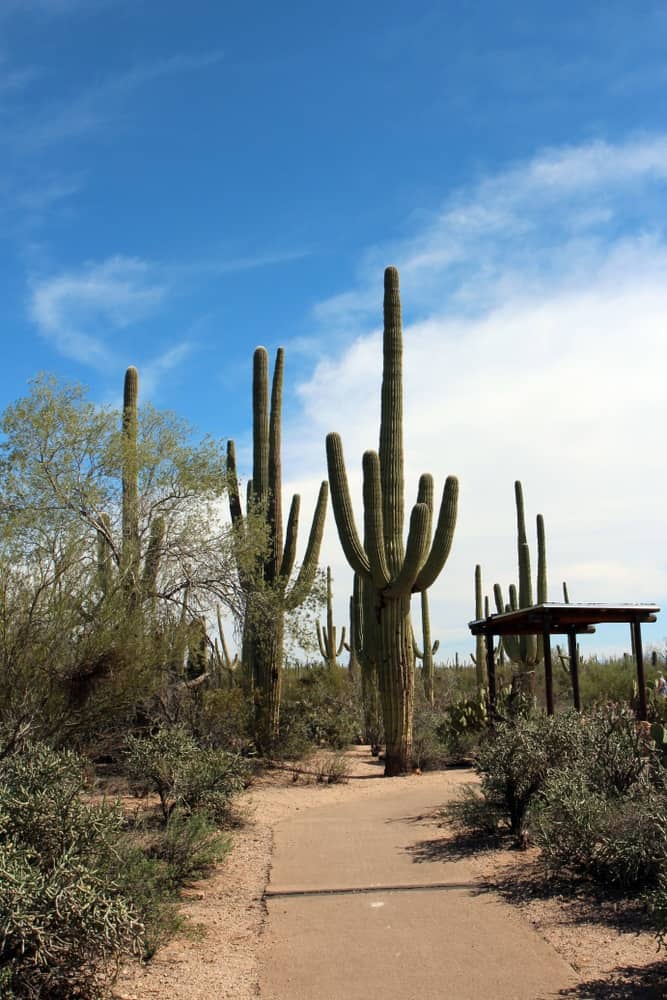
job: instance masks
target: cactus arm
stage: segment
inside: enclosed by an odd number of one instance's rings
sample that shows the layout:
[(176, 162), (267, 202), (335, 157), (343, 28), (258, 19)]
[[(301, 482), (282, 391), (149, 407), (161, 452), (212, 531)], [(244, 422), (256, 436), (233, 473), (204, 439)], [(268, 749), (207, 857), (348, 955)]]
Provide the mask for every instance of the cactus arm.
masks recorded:
[(563, 581), (562, 588), (563, 586), (563, 599), (564, 603), (570, 603), (568, 589), (566, 581)]
[(269, 419), (268, 396), (268, 355), (266, 349), (262, 347), (257, 347), (253, 356), (253, 380), (252, 389), (253, 411), (253, 490), (256, 500), (263, 504), (267, 504), (269, 489)]
[(458, 492), (458, 479), (450, 475), (446, 480), (437, 524), (431, 550), (412, 587), (413, 591), (421, 591), (430, 587), (441, 571), (448, 557), (452, 544), (457, 514)]
[(324, 480), (321, 484), (315, 509), (305, 555), (296, 580), (290, 590), (285, 596), (285, 606), (287, 610), (292, 610), (298, 606), (311, 589), (316, 573), (323, 533), (328, 499), (328, 483)]
[(417, 498), (417, 503), (425, 503), (429, 511), (429, 520), (427, 536), (428, 540), (429, 548), (431, 544), (432, 526), (432, 520), (434, 505), (434, 483), (432, 475), (428, 473), (425, 473), (420, 476)]
[(412, 509), (406, 549), (402, 565), (398, 574), (386, 592), (386, 596), (390, 597), (410, 593), (413, 587), (414, 582), (425, 559), (428, 547), (428, 531), (430, 518), (427, 505), (423, 503), (416, 503)]
[(509, 589), (509, 607), (505, 610), (519, 610), (519, 602), (517, 593), (517, 589), (515, 584), (510, 584)]
[(364, 515), (364, 541), (374, 585), (380, 590), (389, 585), (391, 579), (386, 558), (383, 520), (381, 474), (378, 453), (368, 450), (363, 457), (363, 493)]
[(359, 538), (355, 525), (340, 436), (336, 433), (329, 433), (326, 440), (328, 472), (331, 489), (333, 510), (339, 536), (344, 553), (354, 572), (361, 576), (368, 578), (371, 572), (368, 558)]
[(537, 527), (538, 559), (537, 592), (537, 604), (545, 604), (548, 600), (547, 568), (546, 561), (546, 535), (543, 515), (538, 514), (536, 519)]
[(269, 489), (267, 516), (272, 547), (267, 581), (272, 582), (279, 575), (283, 553), (282, 494), (281, 445), (281, 416), (284, 361), (284, 348), (277, 349), (272, 385), (269, 425), (268, 469)]
[(438, 650), (440, 645), (440, 640), (436, 639), (433, 644), (432, 648), (432, 652), (433, 656)]
[(322, 657), (325, 661), (328, 660), (328, 652), (327, 648), (326, 635), (323, 635), (322, 629), (318, 620), (316, 623), (316, 627), (319, 650)]
[(230, 513), (232, 524), (236, 527), (241, 527), (243, 524), (243, 517), (240, 497), (234, 441), (230, 439), (227, 443), (227, 457), (226, 464), (228, 484), (228, 494)]
[(286, 529), (285, 544), (282, 561), (280, 569), (280, 576), (286, 581), (289, 579), (295, 563), (297, 547), (297, 538), (300, 507), (300, 496), (296, 493), (292, 498)]
[(505, 605), (502, 592), (502, 588), (500, 584), (496, 583), (493, 588), (494, 597), (497, 613), (502, 614), (505, 610)]
[(346, 627), (343, 625), (341, 632), (341, 637), (340, 642), (337, 649), (335, 653), (336, 657), (340, 656), (344, 648), (347, 648), (347, 644), (345, 642)]
[(521, 482), (517, 480), (515, 483), (515, 495), (517, 519), (517, 540), (519, 548), (523, 544), (527, 542), (527, 538), (525, 522), (525, 511), (523, 494)]
[(414, 635), (414, 631), (413, 629), (412, 640), (412, 646), (414, 654), (417, 659), (424, 660), (424, 651), (418, 645)]

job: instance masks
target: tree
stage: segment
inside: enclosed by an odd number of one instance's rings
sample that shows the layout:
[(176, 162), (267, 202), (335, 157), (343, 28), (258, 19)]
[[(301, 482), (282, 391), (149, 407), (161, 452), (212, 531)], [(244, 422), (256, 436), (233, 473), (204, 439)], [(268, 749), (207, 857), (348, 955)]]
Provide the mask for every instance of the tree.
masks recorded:
[[(5, 440), (0, 445), (0, 568), (4, 569), (0, 602), (0, 668), (5, 686), (12, 684), (13, 709), (7, 722), (9, 739), (30, 721), (61, 716), (74, 726), (92, 691), (105, 691), (119, 709), (159, 682), (166, 665), (174, 666), (174, 636), (181, 620), (186, 593), (189, 620), (212, 617), (217, 603), (240, 615), (242, 603), (228, 528), (222, 516), (221, 500), (226, 489), (224, 446), (208, 437), (195, 441), (191, 427), (174, 415), (146, 406), (133, 410), (134, 432), (128, 446), (128, 379), (138, 389), (135, 368), (126, 377), (125, 421), (113, 408), (94, 406), (80, 385), (62, 383), (44, 374), (32, 383), (30, 394), (8, 407), (0, 421)], [(130, 499), (132, 534), (128, 549), (128, 475), (137, 487)], [(119, 688), (124, 686), (126, 698), (119, 698)]]

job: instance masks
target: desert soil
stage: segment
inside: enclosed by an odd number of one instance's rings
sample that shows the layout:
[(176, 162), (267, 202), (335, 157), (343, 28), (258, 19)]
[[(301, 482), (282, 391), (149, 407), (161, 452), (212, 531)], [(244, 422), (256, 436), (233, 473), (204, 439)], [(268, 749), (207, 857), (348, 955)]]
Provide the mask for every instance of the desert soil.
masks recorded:
[[(309, 809), (388, 795), (400, 781), (412, 786), (419, 782), (441, 792), (443, 804), (457, 794), (462, 786), (476, 780), (472, 771), (456, 769), (392, 779), (381, 778), (382, 771), (365, 748), (355, 748), (347, 753), (351, 778), (346, 784), (315, 784), (307, 775), (294, 782), (291, 771), (273, 771), (257, 780), (240, 801), (239, 825), (233, 834), (234, 848), (210, 877), (190, 887), (182, 907), (192, 932), (168, 942), (147, 965), (129, 964), (121, 968), (115, 992), (116, 1000), (213, 1000), (219, 998), (246, 1000), (260, 996), (259, 975), (262, 940), (267, 914), (263, 896), (270, 875), (275, 825)], [(480, 885), (510, 906), (573, 967), (580, 984), (560, 995), (583, 999), (667, 998), (667, 963), (664, 952), (658, 953), (654, 936), (642, 924), (641, 915), (626, 903), (592, 896), (545, 879), (537, 851), (481, 850), (463, 840), (437, 813), (422, 817), (421, 838), (427, 829), (435, 852), (449, 858), (465, 854)]]

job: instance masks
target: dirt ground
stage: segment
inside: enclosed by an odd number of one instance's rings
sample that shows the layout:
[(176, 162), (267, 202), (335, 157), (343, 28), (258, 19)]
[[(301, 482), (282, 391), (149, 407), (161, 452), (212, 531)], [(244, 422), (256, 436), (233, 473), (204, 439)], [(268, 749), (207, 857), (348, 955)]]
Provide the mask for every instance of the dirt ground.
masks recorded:
[[(219, 998), (246, 1000), (259, 996), (259, 956), (266, 913), (263, 897), (271, 866), (273, 833), (276, 824), (303, 809), (385, 795), (391, 782), (428, 782), (443, 790), (443, 801), (455, 794), (460, 786), (475, 781), (475, 775), (464, 769), (382, 780), (382, 770), (364, 748), (356, 748), (347, 754), (351, 777), (347, 784), (315, 784), (305, 775), (295, 782), (290, 771), (275, 771), (260, 778), (244, 796), (240, 804), (241, 822), (234, 834), (234, 849), (209, 878), (191, 887), (183, 906), (192, 932), (171, 941), (145, 966), (130, 964), (121, 968), (115, 993), (117, 1000), (211, 1000)], [(536, 850), (521, 852), (482, 849), (460, 837), (435, 814), (432, 818), (432, 840), (420, 843), (420, 849), (434, 857), (454, 857), (463, 854), (471, 861), (481, 888), (496, 893), (519, 911), (523, 917), (574, 968), (581, 984), (563, 995), (588, 1000), (626, 998), (667, 998), (667, 954), (658, 952), (654, 936), (642, 924), (641, 914), (626, 903), (592, 896), (546, 879)]]

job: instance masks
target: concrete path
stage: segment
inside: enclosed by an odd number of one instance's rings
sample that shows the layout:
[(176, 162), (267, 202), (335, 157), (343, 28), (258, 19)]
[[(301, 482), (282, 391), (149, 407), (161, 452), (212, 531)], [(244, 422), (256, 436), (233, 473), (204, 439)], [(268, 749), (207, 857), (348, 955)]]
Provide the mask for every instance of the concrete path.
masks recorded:
[(423, 780), (384, 779), (386, 794), (313, 808), (276, 826), (273, 864), (266, 896), (268, 919), (260, 960), (260, 983), (262, 1000), (529, 1000), (546, 1000), (578, 982), (574, 972), (513, 908), (475, 886), (468, 861), (443, 860), (432, 847), (440, 832), (428, 815), (446, 799), (446, 783)]

